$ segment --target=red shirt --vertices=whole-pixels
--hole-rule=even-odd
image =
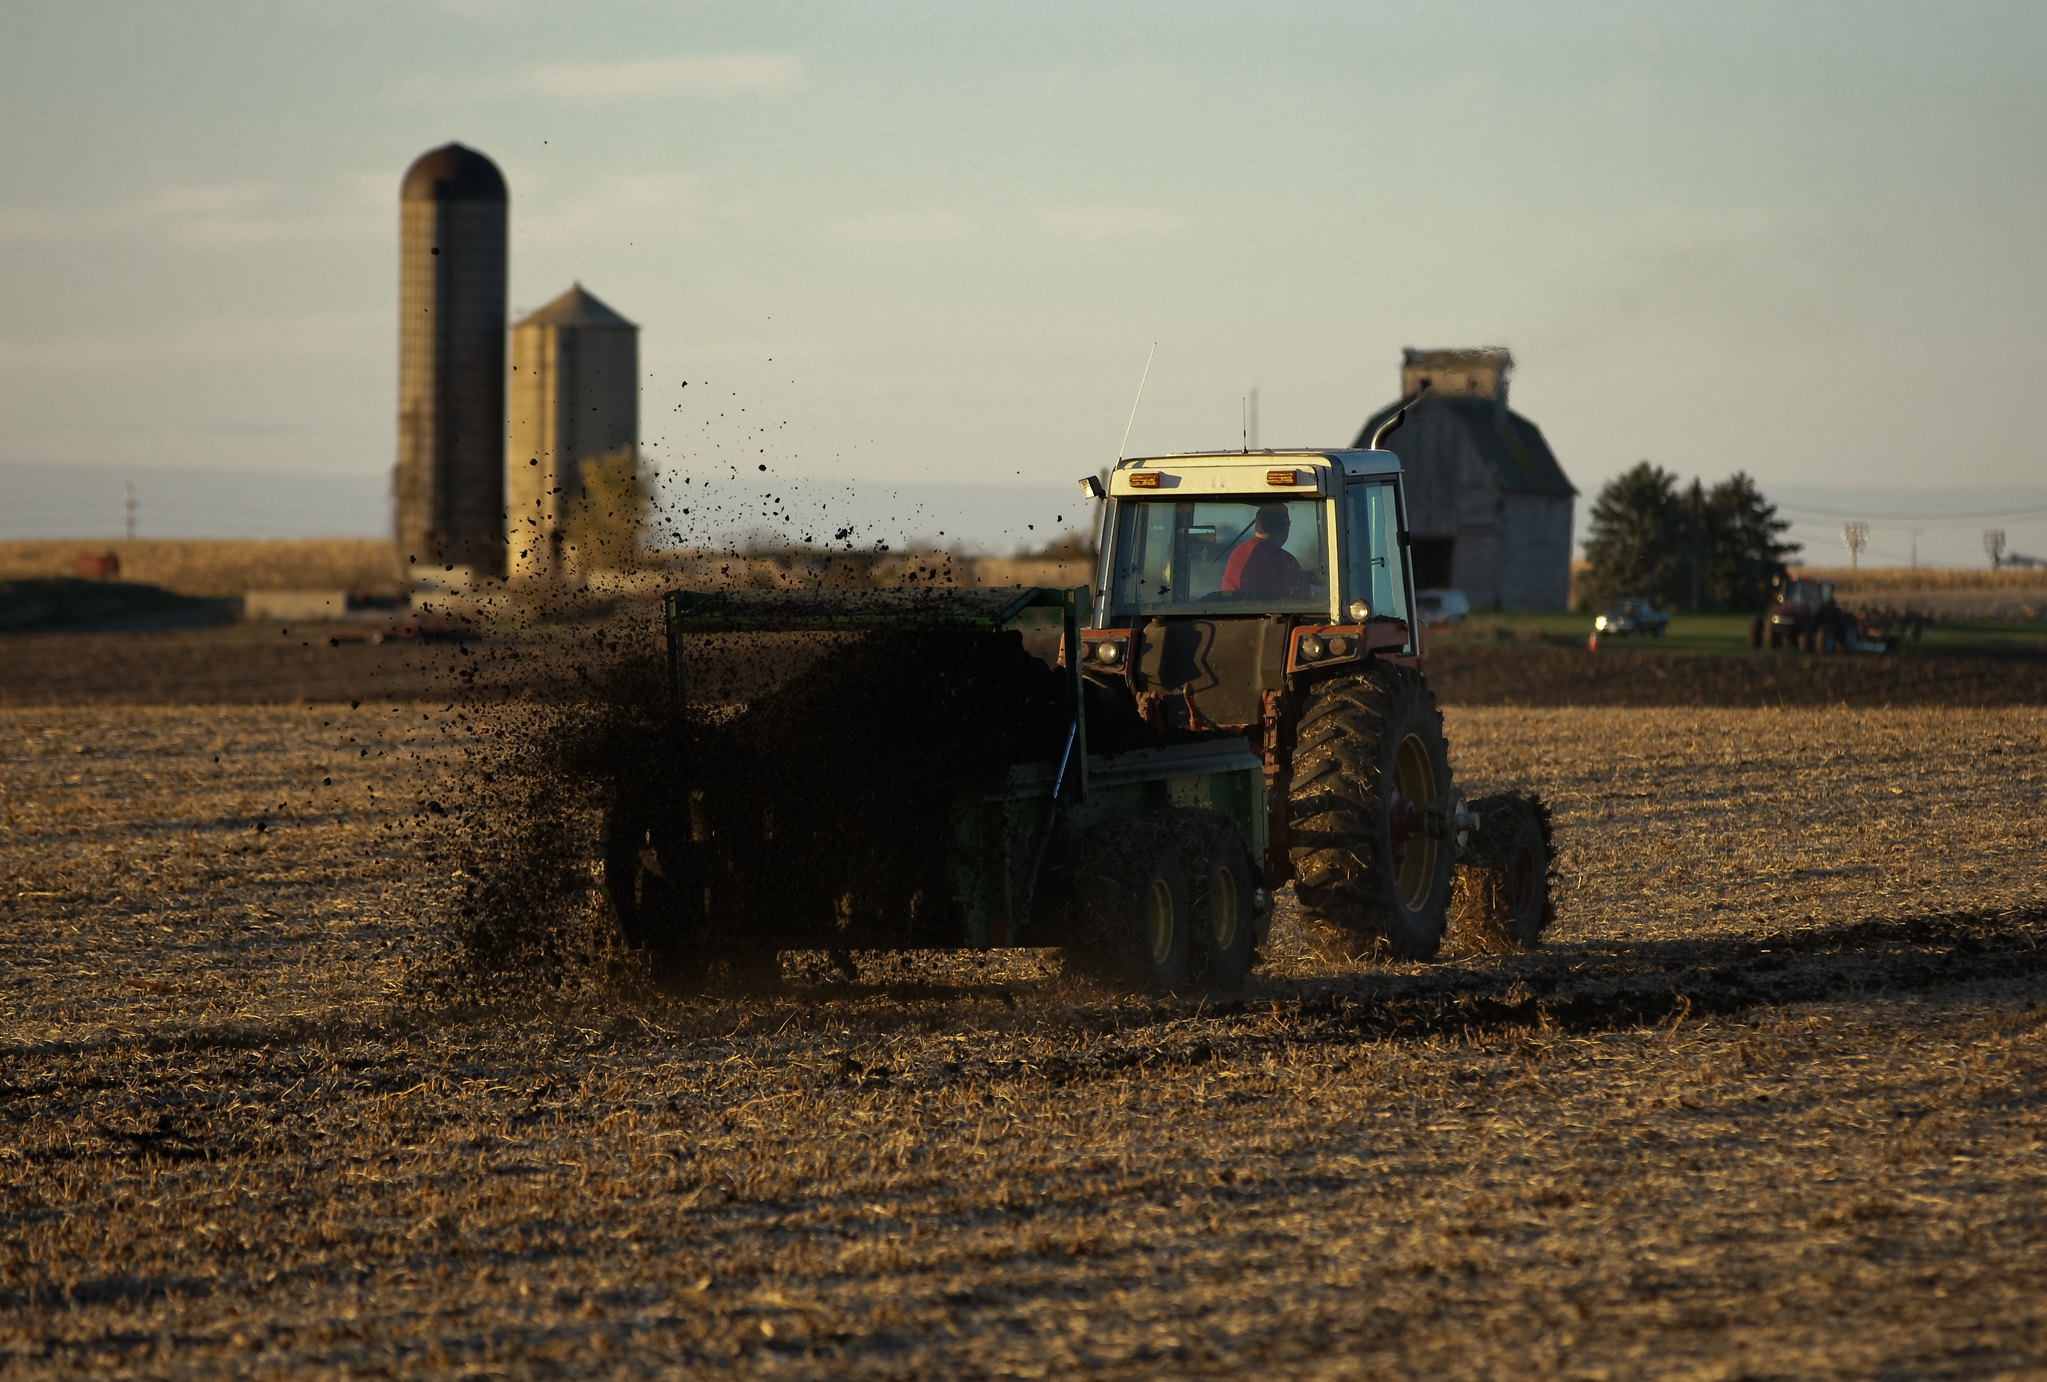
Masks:
[[[1305,572],[1293,555],[1286,551],[1280,540],[1261,535],[1250,542],[1240,544],[1229,558],[1221,584],[1221,590],[1266,598],[1291,596],[1303,593],[1307,585]]]

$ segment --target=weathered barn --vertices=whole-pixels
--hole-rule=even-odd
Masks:
[[[638,417],[637,327],[578,284],[513,325],[510,436],[506,481],[512,572],[519,577],[544,577],[566,574],[565,546],[568,506],[583,494],[582,464],[637,445]]]
[[[1506,398],[1513,359],[1505,348],[1423,350],[1405,349],[1400,380],[1403,400],[1413,400],[1404,424],[1387,442],[1406,470],[1412,557],[1418,586],[1462,590],[1473,609],[1536,610],[1566,608],[1569,596],[1575,491],[1535,424],[1509,409]],[[1365,424],[1355,444],[1363,447],[1400,404],[1379,409]]]

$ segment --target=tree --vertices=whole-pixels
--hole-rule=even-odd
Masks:
[[[1595,502],[1585,549],[1589,569],[1580,584],[1582,609],[1593,612],[1622,596],[1643,596],[1662,608],[1692,611],[1754,611],[1768,602],[1773,584],[1785,572],[1785,559],[1801,549],[1780,539],[1791,523],[1778,517],[1751,477],[1740,471],[1708,489],[1696,478],[1681,492],[1675,476],[1645,461],[1605,485]]]
[[[1738,471],[1713,487],[1704,500],[1704,599],[1706,608],[1742,611],[1759,609],[1768,603],[1775,581],[1786,573],[1785,559],[1801,550],[1801,544],[1780,540],[1792,524],[1777,517],[1775,507],[1766,501],[1752,478]]]
[[[1685,501],[1677,489],[1677,477],[1645,460],[1606,484],[1594,502],[1585,550],[1588,568],[1580,587],[1580,607],[1590,613],[1623,596],[1641,596],[1666,609],[1686,602],[1690,591],[1694,526]]]
[[[641,465],[636,448],[629,445],[596,458],[583,460],[579,466],[583,491],[567,505],[566,520],[567,540],[581,569],[629,569],[636,565],[652,507],[653,481]]]

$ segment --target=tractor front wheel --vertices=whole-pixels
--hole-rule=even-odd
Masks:
[[[1205,814],[1188,836],[1190,846],[1183,858],[1191,885],[1190,906],[1191,923],[1190,950],[1192,972],[1200,982],[1216,989],[1236,989],[1255,963],[1258,941],[1254,903],[1255,875],[1239,832],[1227,818]]]
[[[1078,908],[1068,955],[1076,967],[1109,986],[1163,995],[1181,990],[1188,982],[1192,947],[1188,878],[1180,857],[1181,840],[1166,812],[1105,825],[1084,844],[1075,874]]]
[[[1469,859],[1458,868],[1451,923],[1459,937],[1474,949],[1489,952],[1533,946],[1554,918],[1553,884],[1555,851],[1548,807],[1534,793],[1501,793],[1478,798],[1469,804],[1480,824],[1469,842]]]
[[[1346,948],[1359,952],[1382,942],[1399,959],[1429,959],[1439,950],[1445,927],[1454,860],[1448,828],[1453,791],[1440,712],[1422,676],[1399,665],[1385,664],[1315,685],[1304,697],[1297,733],[1289,807],[1296,894],[1306,914],[1331,926]]]

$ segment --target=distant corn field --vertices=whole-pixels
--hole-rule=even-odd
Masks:
[[[1881,568],[1852,571],[1846,568],[1800,567],[1796,573],[1802,577],[1834,581],[1839,594],[1876,594],[1894,592],[1943,590],[2020,590],[2047,589],[2047,568],[1989,570],[1966,568]]]
[[[193,596],[230,597],[252,590],[303,589],[344,589],[369,593],[395,593],[400,581],[395,545],[390,539],[336,538],[273,540],[208,539],[168,540],[37,540],[0,543],[0,580],[77,575],[79,555],[113,552],[120,560],[120,579],[150,585]]]
[[[1991,570],[1987,568],[1876,568],[1857,570],[1809,566],[1794,568],[1795,574],[1803,578],[1834,581],[1837,594],[1843,597],[1907,596],[1919,592],[2010,591],[2047,591],[2047,568]],[[1577,583],[1583,579],[1588,565],[1581,560],[1572,564],[1572,605],[1575,609]]]
[[[80,555],[113,552],[120,560],[120,578],[194,596],[229,597],[253,590],[340,589],[369,593],[393,593],[401,586],[394,542],[387,539],[338,538],[294,540],[37,540],[0,543],[0,580],[76,575]],[[942,553],[807,557],[784,553],[743,556],[698,552],[662,553],[641,576],[642,582],[766,588],[819,585],[859,588],[928,584],[999,585],[1022,584],[1067,585],[1087,583],[1092,570],[1090,561],[988,557]]]

